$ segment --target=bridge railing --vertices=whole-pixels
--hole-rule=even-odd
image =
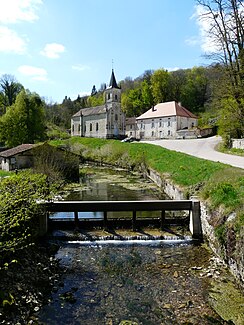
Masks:
[[[107,214],[108,212],[119,211],[132,211],[132,229],[135,230],[136,228],[136,213],[139,211],[161,211],[160,224],[162,229],[165,221],[165,211],[189,211],[190,217],[190,221],[189,228],[194,238],[200,238],[202,234],[200,216],[200,202],[197,200],[148,200],[146,201],[53,201],[42,203],[46,205],[45,206],[47,213],[60,212],[74,212],[74,217],[75,225],[78,226],[79,221],[78,216],[78,212],[103,212],[103,222],[104,228],[106,228],[108,219]]]

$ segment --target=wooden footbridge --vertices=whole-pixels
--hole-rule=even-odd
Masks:
[[[166,219],[166,211],[187,211],[189,218],[188,217],[189,227],[193,238],[202,238],[202,232],[200,214],[200,202],[194,199],[192,200],[158,200],[136,201],[56,201],[44,202],[46,213],[44,218],[41,223],[42,225],[42,231],[44,234],[55,221],[49,218],[49,213],[60,212],[73,212],[74,216],[73,220],[69,220],[69,224],[73,222],[73,225],[78,228],[84,226],[84,221],[78,218],[78,212],[103,212],[102,225],[105,229],[109,227],[109,222],[112,220],[107,217],[108,212],[119,211],[127,211],[132,213],[131,219],[125,218],[124,223],[130,221],[132,229],[135,230],[140,226],[140,222],[144,219],[137,218],[137,212],[142,211],[160,211],[160,216],[159,220],[160,228],[163,229],[165,225],[170,223]],[[113,224],[116,225],[116,219],[113,219]],[[94,221],[96,219],[89,219],[88,222]],[[57,218],[55,223],[58,223]]]

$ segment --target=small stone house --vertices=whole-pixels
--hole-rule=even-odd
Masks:
[[[181,104],[174,101],[169,102],[160,103],[150,109],[140,116],[136,118],[138,131],[138,137],[141,139],[152,139],[177,138],[178,134],[176,133],[180,130],[192,130],[197,127],[198,122],[198,118],[188,110],[181,105]]]
[[[33,149],[35,145],[33,144],[23,144],[16,147],[0,152],[0,156],[1,166],[2,170],[9,171],[11,171],[17,169],[29,168],[32,167],[33,163],[33,156],[31,150],[32,149]]]
[[[116,81],[113,69],[112,71],[109,85],[105,92],[105,104],[100,106],[87,108],[83,108],[73,115],[71,119],[71,136],[91,137],[98,138],[124,138],[125,134],[125,115],[121,109],[121,90]]]

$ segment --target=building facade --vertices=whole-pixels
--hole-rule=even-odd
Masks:
[[[170,102],[157,104],[157,105],[150,109],[140,116],[136,118],[137,124],[137,134],[138,138],[143,139],[154,139],[175,138],[180,137],[177,131],[184,130],[192,130],[196,129],[198,122],[197,116],[193,114],[188,110],[175,101]]]
[[[101,138],[117,138],[119,139],[125,137],[125,115],[121,109],[121,90],[118,86],[115,77],[113,69],[112,71],[109,85],[105,92],[105,104],[100,106],[80,109],[77,113],[72,116],[71,121],[71,135],[74,136],[88,137]]]

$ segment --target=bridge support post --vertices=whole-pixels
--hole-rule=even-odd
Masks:
[[[136,211],[133,211],[132,220],[132,230],[135,231],[136,229]]]
[[[200,209],[200,201],[193,197],[192,200],[192,207],[190,215],[190,223],[189,227],[192,234],[192,237],[196,239],[202,239],[202,230],[200,214],[201,214]]]
[[[162,210],[161,212],[160,225],[160,229],[163,230],[165,221],[165,210]]]
[[[104,211],[103,214],[103,226],[104,230],[107,230],[108,226],[107,219],[107,211]]]
[[[79,224],[78,211],[76,211],[74,212],[74,216],[75,228],[78,229],[79,228]]]

